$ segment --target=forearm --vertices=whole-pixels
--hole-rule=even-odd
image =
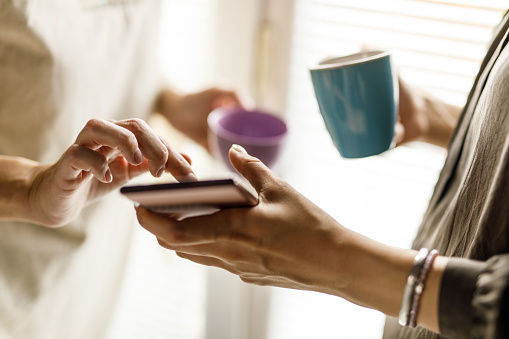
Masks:
[[[401,306],[404,288],[417,251],[392,248],[352,232],[347,238],[341,251],[344,255],[341,272],[343,278],[347,277],[348,282],[340,292],[336,294],[362,306],[378,310],[389,316],[398,317]],[[417,316],[417,324],[436,332],[439,332],[438,319],[438,305],[440,286],[442,274],[448,259],[444,257],[437,257],[428,275]]]
[[[41,165],[39,163],[26,159],[18,157],[0,156],[0,220],[10,220],[27,221],[31,220],[32,209],[30,206],[30,193],[34,179],[41,169]]]

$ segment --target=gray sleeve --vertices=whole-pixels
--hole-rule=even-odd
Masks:
[[[485,262],[474,261],[460,258],[451,258],[444,272],[441,287],[439,307],[439,325],[441,334],[450,338],[509,338],[509,253],[491,258]]]

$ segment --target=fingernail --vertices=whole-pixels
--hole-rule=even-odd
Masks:
[[[198,179],[196,175],[192,172],[184,176],[180,176],[177,178],[176,179],[180,182],[189,182],[198,181]]]
[[[244,153],[247,154],[247,151],[241,146],[237,144],[234,144],[230,147],[234,150],[238,152]]]
[[[112,177],[111,169],[110,171],[109,167],[105,173],[104,177],[107,182],[112,182],[113,178]]]
[[[157,172],[156,175],[157,177],[161,177],[165,171],[165,166],[161,167]]]
[[[133,156],[134,160],[135,160],[136,164],[141,164],[143,160],[143,156],[141,150],[138,148],[137,148]]]

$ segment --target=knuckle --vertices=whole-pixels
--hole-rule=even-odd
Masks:
[[[119,142],[120,142],[125,145],[128,145],[134,148],[137,147],[138,143],[136,138],[130,131],[126,130],[122,130],[118,135]]]
[[[237,251],[231,250],[227,251],[225,256],[222,259],[224,262],[232,266],[235,266],[246,262],[246,260],[245,256],[238,252],[239,251]]]
[[[264,271],[265,272],[274,272],[274,267],[273,263],[268,257],[264,256],[263,256],[259,258],[259,262],[260,266]]]
[[[69,157],[74,158],[80,155],[81,153],[81,146],[77,144],[72,144],[67,150],[64,155],[65,158],[65,156]]]
[[[187,259],[186,255],[182,252],[175,252],[178,257],[185,259]]]
[[[287,182],[281,179],[277,179],[272,182],[270,186],[263,187],[260,191],[260,195],[264,197],[268,201],[277,201],[279,198],[284,197],[290,194],[292,188]]]
[[[243,230],[246,223],[246,214],[244,210],[239,208],[237,209],[231,209],[228,214],[227,216],[228,220],[228,224],[231,225],[231,230]]]
[[[268,282],[262,279],[256,277],[252,275],[244,275],[240,276],[240,278],[243,282],[254,285],[261,286],[267,286],[269,285]]]
[[[93,161],[93,165],[96,169],[100,169],[105,170],[108,165],[107,159],[101,154],[97,153],[96,152],[97,156],[94,157],[92,161]]]
[[[170,233],[169,229],[165,234],[164,238],[168,243],[172,242],[177,244],[181,243],[185,243],[189,240],[189,236],[185,230],[185,228],[179,227],[173,227]]]
[[[170,244],[163,240],[159,238],[157,240],[159,245],[164,248],[168,249],[172,249]]]
[[[257,167],[262,165],[262,163],[258,158],[252,157],[251,158],[247,160],[247,161],[243,163],[243,167]]]
[[[161,144],[158,148],[159,155],[161,158],[168,159],[170,153],[168,149],[165,145]],[[177,156],[176,158],[178,158]]]
[[[281,179],[277,179],[275,182],[275,186],[277,191],[282,193],[287,192],[289,191],[291,186],[285,181]]]
[[[81,146],[75,144],[68,148],[68,149],[64,154],[61,159],[61,160],[63,164],[67,164],[71,166],[76,168],[79,164],[83,154],[83,150]]]
[[[90,129],[95,130],[103,126],[104,126],[105,121],[99,118],[93,118],[89,120],[88,120],[85,126],[86,128]]]
[[[133,119],[128,119],[123,121],[131,128],[137,131],[138,131],[142,132],[147,130],[150,129],[147,123],[142,119],[136,118],[131,118]]]

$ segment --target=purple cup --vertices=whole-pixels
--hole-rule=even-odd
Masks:
[[[281,153],[287,133],[287,127],[284,121],[280,118],[268,112],[260,110],[249,110],[236,106],[229,106],[215,109],[208,115],[209,137],[209,143],[214,156],[226,164],[230,170],[234,170],[229,160],[229,150],[233,144],[238,144],[245,148],[249,154],[259,159],[267,166],[271,168],[274,166]]]

